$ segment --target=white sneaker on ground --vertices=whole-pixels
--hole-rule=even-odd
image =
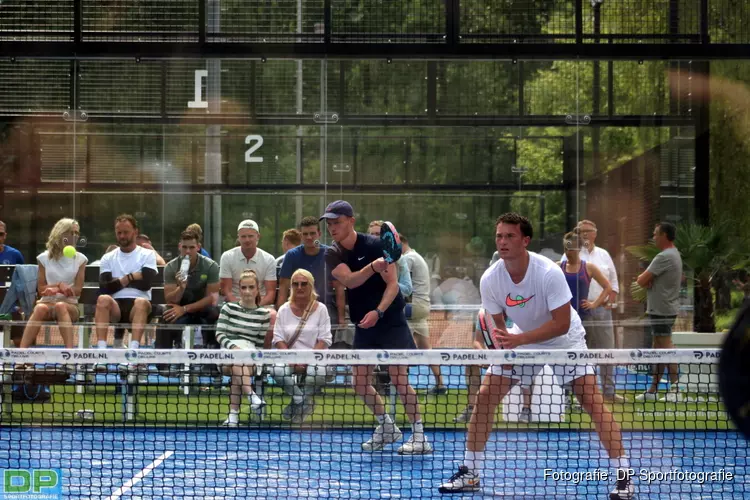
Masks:
[[[440,485],[438,489],[439,493],[444,494],[450,494],[470,492],[475,492],[481,490],[479,474],[472,473],[467,466],[463,465],[458,468],[458,472],[452,476],[448,481]]]
[[[238,427],[239,423],[239,413],[230,412],[227,419],[222,423],[222,426],[227,427]]]
[[[421,455],[430,454],[434,451],[432,446],[429,442],[424,434],[418,435],[412,434],[408,441],[398,448],[398,453],[401,455]]]
[[[402,432],[394,423],[377,425],[379,426],[375,430],[370,440],[362,444],[362,450],[370,452],[382,450],[386,445],[399,441],[402,437]]]
[[[663,398],[659,399],[660,402],[677,403],[681,402],[683,399],[676,386],[672,386],[667,393]]]
[[[635,401],[640,402],[654,402],[658,400],[658,396],[657,393],[648,392],[644,392],[643,394],[638,395],[635,399]]]

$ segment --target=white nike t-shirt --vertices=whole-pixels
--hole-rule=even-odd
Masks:
[[[520,346],[524,349],[537,348],[574,348],[579,346],[585,348],[585,332],[578,314],[570,305],[572,296],[561,268],[549,259],[534,252],[528,252],[530,259],[526,274],[521,282],[517,284],[513,282],[502,258],[494,264],[482,275],[480,286],[482,307],[492,314],[504,313],[506,317],[510,317],[522,332],[527,332],[538,328],[552,319],[551,311],[567,304],[571,309],[571,318],[569,331],[563,335],[537,344]]]

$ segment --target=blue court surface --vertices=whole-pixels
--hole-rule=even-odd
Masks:
[[[173,498],[208,499],[255,498],[438,498],[437,485],[451,475],[464,454],[464,432],[429,432],[436,449],[433,455],[412,457],[399,456],[394,445],[379,453],[361,453],[360,446],[371,432],[362,430],[144,429],[66,428],[0,428],[0,468],[62,468],[64,498],[99,499],[133,498],[144,499]],[[461,496],[477,498],[607,498],[615,480],[563,481],[544,477],[544,470],[576,472],[611,471],[596,436],[588,432],[527,431],[493,433],[487,452],[487,467],[493,471],[483,477],[483,492]],[[636,475],[642,467],[651,473],[673,470],[703,472],[729,471],[735,476],[730,480],[684,481],[664,479],[650,483],[636,478],[637,498],[670,498],[733,499],[750,497],[747,442],[735,432],[629,432],[624,435]]]

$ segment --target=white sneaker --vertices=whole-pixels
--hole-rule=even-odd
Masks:
[[[263,421],[266,403],[264,400],[260,399],[261,402],[251,403],[250,407],[252,416],[259,421]]]
[[[382,450],[387,445],[399,441],[402,437],[402,431],[393,423],[388,424],[380,424],[375,430],[370,440],[362,444],[362,450],[369,452]]]
[[[524,423],[530,423],[532,414],[531,413],[531,409],[528,407],[523,407],[519,416],[519,422]]]
[[[453,422],[458,423],[469,423],[470,419],[473,412],[473,406],[466,406],[462,412],[458,416],[454,417]]]
[[[609,496],[610,500],[629,500],[635,498],[635,490],[634,486],[630,480],[626,479],[622,479],[617,481],[615,488],[611,491]]]
[[[238,427],[239,423],[239,413],[236,413],[230,412],[227,419],[222,423],[222,426],[227,427]]]
[[[475,492],[481,490],[479,475],[469,470],[467,466],[463,465],[458,468],[458,472],[452,476],[448,481],[440,485],[438,489],[439,493],[444,494],[471,492]]]
[[[645,392],[642,394],[638,395],[635,399],[635,401],[640,402],[655,402],[659,399],[657,393]]]
[[[682,395],[678,391],[676,387],[672,387],[663,398],[659,399],[660,402],[677,403],[682,402]]]
[[[421,455],[430,454],[433,452],[433,448],[423,433],[419,436],[415,437],[415,434],[412,434],[408,441],[398,448],[398,453],[401,455]]]

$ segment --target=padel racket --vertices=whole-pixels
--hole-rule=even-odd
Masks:
[[[750,356],[750,302],[745,302],[725,340],[721,351],[719,363],[719,380],[720,392],[725,406],[734,423],[747,439],[750,439],[750,364],[748,360]],[[701,354],[696,350],[696,356]]]
[[[488,349],[496,349],[500,348],[495,342],[493,334],[494,322],[491,315],[482,308],[479,308],[478,319],[479,328],[482,334],[485,344]]]
[[[397,231],[394,225],[388,221],[382,223],[380,237],[383,247],[383,252],[385,260],[390,264],[399,260],[402,254],[402,245]]]

